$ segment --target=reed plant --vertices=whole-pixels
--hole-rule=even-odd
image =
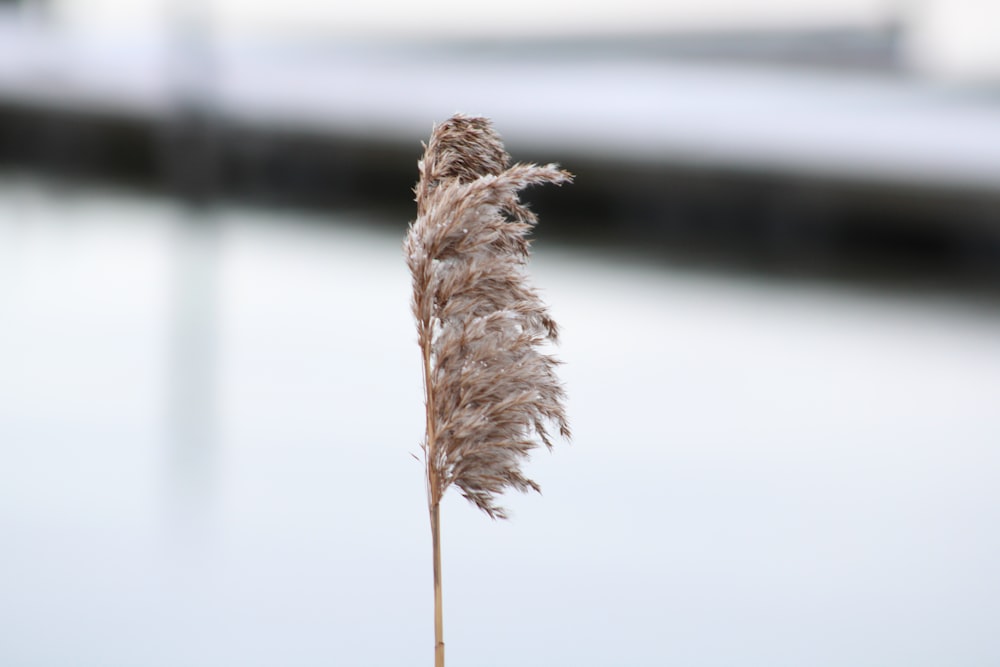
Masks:
[[[508,518],[496,497],[508,489],[540,491],[538,484],[524,475],[520,465],[540,443],[551,449],[556,434],[568,439],[571,435],[564,408],[565,392],[555,372],[559,362],[545,350],[558,340],[558,327],[528,279],[529,237],[537,218],[519,199],[519,192],[530,185],[570,183],[572,175],[555,165],[510,164],[510,158],[489,119],[456,115],[434,128],[419,165],[419,180],[415,189],[418,216],[410,225],[404,247],[413,283],[412,306],[422,358],[427,430],[421,446],[425,465],[427,498],[431,526],[434,588],[435,666],[444,666],[440,532],[440,502],[447,489],[454,485],[466,499],[494,519]]]

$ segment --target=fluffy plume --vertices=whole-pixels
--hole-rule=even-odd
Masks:
[[[527,281],[528,236],[536,223],[535,215],[519,202],[519,191],[530,185],[569,182],[573,176],[554,165],[509,165],[509,157],[489,120],[458,115],[435,127],[419,165],[420,179],[415,189],[418,215],[410,227],[404,248],[413,280],[413,308],[424,365],[427,434],[423,445],[427,474],[429,504],[435,509],[443,493],[454,483],[468,500],[494,518],[506,518],[495,497],[508,488],[538,491],[538,485],[523,474],[519,465],[539,443],[551,448],[554,433],[569,438],[570,432],[563,405],[564,392],[555,372],[558,362],[543,350],[549,342],[557,342],[558,330],[545,305]]]

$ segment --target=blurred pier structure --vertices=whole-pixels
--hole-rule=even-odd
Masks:
[[[916,275],[941,274],[995,283],[1000,257],[1000,95],[988,82],[959,83],[921,76],[907,64],[905,25],[702,31],[629,36],[535,36],[419,39],[411,36],[320,39],[220,35],[212,44],[211,115],[177,103],[171,77],[176,42],[126,32],[75,32],[11,11],[0,14],[0,168],[38,172],[67,182],[100,181],[165,192],[196,192],[203,177],[211,179],[211,195],[248,203],[306,208],[364,210],[402,225],[413,214],[410,196],[420,144],[433,123],[457,111],[492,116],[520,160],[557,160],[578,174],[578,186],[557,193],[560,205],[545,213],[547,232],[575,240],[783,268],[906,267]],[[210,168],[196,164],[207,143],[164,151],[163,142],[189,140],[211,122]],[[542,210],[553,193],[532,195]]]

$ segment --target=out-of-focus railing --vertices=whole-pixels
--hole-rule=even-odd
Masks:
[[[844,28],[591,37],[567,35],[424,39],[410,35],[359,40],[249,36],[216,23],[210,11],[194,22],[181,10],[169,30],[146,39],[129,32],[60,31],[42,21],[0,20],[0,167],[35,170],[58,178],[104,180],[168,192],[189,200],[221,197],[258,203],[338,209],[368,209],[378,217],[408,220],[418,143],[433,123],[457,111],[491,115],[518,159],[557,159],[579,175],[580,186],[560,196],[560,211],[550,215],[550,228],[574,236],[670,249],[723,248],[766,258],[858,258],[872,251],[878,263],[905,255],[919,268],[935,262],[978,271],[997,265],[1000,200],[1000,103],[982,85],[956,87],[915,76],[904,56],[912,41],[907,23]]]

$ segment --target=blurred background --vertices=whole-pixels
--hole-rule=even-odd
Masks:
[[[433,124],[459,112],[491,116],[516,161],[558,162],[578,175],[575,185],[526,193],[541,220],[531,271],[566,334],[560,349],[575,442],[536,455],[528,468],[545,495],[509,498],[513,520],[494,524],[450,492],[443,512],[445,632],[449,662],[468,665],[995,665],[1000,663],[1000,413],[1000,40],[1000,2],[969,0],[714,0],[668,2],[343,3],[164,0],[0,0],[0,664],[13,666],[392,665],[430,663],[432,651],[430,540],[419,448],[424,425],[419,363],[401,244],[413,207],[416,162]]]

